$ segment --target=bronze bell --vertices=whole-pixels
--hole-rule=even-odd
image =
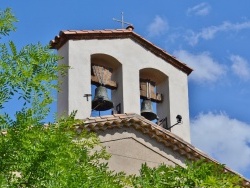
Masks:
[[[141,106],[141,115],[145,117],[147,119],[151,121],[157,118],[157,115],[153,112],[152,107],[152,102],[150,100],[146,99],[147,100],[143,100]]]
[[[103,86],[98,86],[95,90],[95,96],[92,102],[92,109],[98,111],[105,111],[110,109],[113,108],[113,103],[108,97],[108,95],[107,88]]]

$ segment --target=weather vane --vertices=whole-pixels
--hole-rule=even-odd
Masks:
[[[120,20],[113,18],[114,21],[121,22],[122,26],[122,30],[124,28],[124,24],[131,25],[132,25],[132,24],[124,21],[124,19],[123,12],[121,13],[122,17],[121,20]]]

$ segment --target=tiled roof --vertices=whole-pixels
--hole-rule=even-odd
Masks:
[[[128,29],[106,29],[104,30],[66,30],[60,31],[59,36],[57,36],[52,40],[50,41],[50,45],[52,49],[58,49],[64,45],[68,40],[77,40],[104,39],[118,39],[129,38],[142,46],[157,56],[161,58],[184,72],[189,75],[193,70],[185,64],[176,59],[176,58],[147,40],[136,33],[132,30]]]
[[[213,159],[203,152],[189,143],[185,141],[176,135],[167,130],[148,120],[141,116],[134,113],[127,113],[125,114],[116,114],[107,116],[95,117],[90,117],[84,120],[84,125],[79,125],[78,124],[79,128],[83,128],[92,131],[96,131],[100,130],[104,131],[107,129],[111,129],[125,127],[131,127],[147,135],[168,147],[189,159],[190,160],[194,160],[203,159],[219,164],[219,162]],[[236,174],[242,178],[243,180],[244,187],[250,187],[250,181],[246,179],[239,174],[227,167],[225,167],[225,171],[231,173]]]

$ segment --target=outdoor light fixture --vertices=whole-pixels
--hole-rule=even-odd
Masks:
[[[175,124],[171,126],[166,128],[168,130],[169,130],[176,125],[183,123],[182,122],[182,116],[178,114],[176,117],[177,123],[175,123]]]
[[[177,115],[176,117],[177,123],[181,123],[182,121],[182,116],[181,115]]]

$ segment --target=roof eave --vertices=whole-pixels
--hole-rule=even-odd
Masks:
[[[50,45],[52,49],[59,49],[69,40],[86,40],[97,39],[101,40],[110,39],[114,39],[129,38],[142,46],[157,56],[171,64],[175,67],[189,75],[193,70],[185,64],[178,60],[173,56],[169,54],[165,51],[150,42],[134,32],[129,30],[119,29],[121,30],[65,30],[60,32],[58,37],[57,35],[53,40],[50,41]]]
[[[194,160],[201,159],[219,164],[220,163],[186,141],[169,131],[146,119],[143,117],[134,113],[128,113],[124,114],[117,114],[105,116],[97,117],[91,117],[83,120],[84,125],[77,125],[81,128],[94,131],[101,130],[120,128],[123,126],[129,126],[135,129],[144,133],[144,134],[148,134],[152,137],[153,136],[149,134],[154,134],[153,138],[157,140],[155,141],[161,142],[168,147],[170,147],[174,150],[182,155],[184,155],[190,160]],[[250,187],[250,181],[242,176],[242,175],[225,166],[224,168],[226,172],[232,173],[242,178],[243,182],[242,182],[244,187]],[[161,137],[162,139],[157,138]]]

